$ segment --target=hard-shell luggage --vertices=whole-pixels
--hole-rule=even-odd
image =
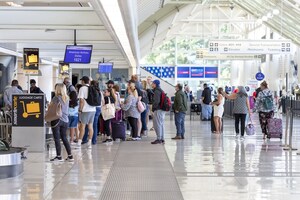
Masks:
[[[282,119],[278,118],[272,118],[267,120],[267,132],[268,132],[267,136],[269,139],[272,138],[278,138],[282,139],[283,126],[282,125]]]
[[[122,140],[123,141],[125,141],[126,137],[126,126],[124,121],[115,122],[113,121],[111,122],[112,132],[112,137],[114,141],[118,138]]]

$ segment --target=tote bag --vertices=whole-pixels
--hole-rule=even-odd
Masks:
[[[139,100],[137,103],[137,108],[140,113],[142,113],[146,110],[146,106],[145,103]]]
[[[46,122],[50,122],[60,119],[62,116],[62,107],[60,102],[56,103],[51,102],[49,106],[47,111],[45,115],[45,120]]]
[[[109,102],[108,100],[108,104],[106,104],[103,106],[102,107],[102,111],[101,109],[103,119],[106,121],[107,120],[115,118],[115,111],[116,113],[115,105],[113,104],[111,104],[110,98],[108,98]]]

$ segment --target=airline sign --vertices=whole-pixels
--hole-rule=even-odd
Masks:
[[[292,44],[290,40],[213,40],[209,41],[209,53],[220,54],[253,54],[257,55],[262,54],[290,54],[291,52],[291,44]]]

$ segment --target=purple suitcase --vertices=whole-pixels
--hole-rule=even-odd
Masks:
[[[117,122],[113,121],[111,122],[112,132],[112,137],[114,141],[118,138],[122,140],[123,141],[125,141],[126,137],[126,128],[125,123],[126,122],[122,121]]]
[[[272,119],[268,119],[267,124],[268,136],[266,136],[270,139],[271,138],[278,138],[282,139],[283,128],[282,123],[282,119],[276,118],[270,118]]]

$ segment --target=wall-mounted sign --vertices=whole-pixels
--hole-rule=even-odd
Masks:
[[[261,81],[265,78],[265,75],[263,73],[259,72],[256,74],[256,80]]]
[[[191,78],[204,78],[204,67],[191,67],[191,71],[190,69],[191,73]]]
[[[175,78],[175,67],[171,66],[165,66],[161,67],[161,78]]]
[[[155,66],[149,66],[145,67],[146,70],[147,71],[155,76],[158,76],[156,77],[161,78],[161,67]]]
[[[190,67],[177,67],[177,78],[189,78],[190,76]]]
[[[250,60],[261,59],[261,55],[245,54],[225,54],[211,53],[210,54],[209,49],[200,49],[196,51],[196,57],[197,59],[212,60]]]
[[[205,78],[218,78],[218,67],[205,67]]]
[[[23,51],[23,63],[24,73],[27,74],[38,74],[39,66],[39,49],[37,48],[24,48]]]
[[[44,112],[45,104],[44,95],[42,94],[19,94],[17,95],[13,95],[12,97],[13,101],[12,116],[12,126],[17,127],[43,127],[44,125]]]
[[[262,54],[290,54],[291,52],[291,41],[289,40],[268,40],[262,39],[264,40],[213,40],[209,41],[209,51],[210,53],[233,54],[257,54],[255,55]]]
[[[65,62],[61,61],[59,63],[59,71],[61,75],[69,75],[70,73],[70,67],[68,63],[63,63]]]

